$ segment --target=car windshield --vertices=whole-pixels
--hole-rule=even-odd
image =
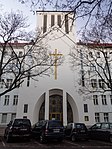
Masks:
[[[59,121],[49,121],[49,127],[60,127],[61,126],[62,128],[62,123]]]
[[[14,121],[14,125],[17,126],[22,125],[26,125],[30,126],[31,125],[29,120],[27,119],[17,119]]]

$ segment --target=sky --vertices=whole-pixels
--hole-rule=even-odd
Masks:
[[[10,14],[11,11],[15,11],[15,12],[19,10],[20,11],[22,12],[25,17],[28,17],[28,23],[30,26],[28,29],[28,31],[35,31],[36,27],[36,23],[37,19],[36,21],[36,15],[31,11],[30,10],[30,6],[29,8],[28,4],[22,4],[19,2],[18,1],[20,0],[0,0],[0,5],[1,5],[0,9],[3,10],[0,12],[4,13],[2,12],[9,12]],[[82,23],[82,21],[80,24],[80,22],[75,25],[77,26],[76,29],[78,30],[80,27]],[[81,36],[77,35],[77,39],[80,40],[78,38],[81,38],[79,37]]]
[[[31,30],[35,31],[36,25],[36,15],[33,14],[33,12],[31,12],[29,7],[27,6],[29,5],[24,5],[19,2],[17,1],[19,0],[0,0],[0,2],[1,8],[0,8],[2,11],[1,10],[2,13],[6,12],[10,13],[12,11],[16,12],[18,10],[22,12],[25,17],[28,17],[28,24],[30,25],[29,30]]]

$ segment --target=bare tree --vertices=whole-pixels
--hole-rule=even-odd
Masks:
[[[95,19],[96,19],[96,16],[102,15],[102,14],[106,16],[110,14],[112,14],[112,4],[111,0],[17,0],[23,4],[28,4],[30,6],[31,10],[35,12],[36,10],[41,9],[45,10],[46,9],[59,10],[63,11],[61,10],[66,10],[72,12],[70,11],[74,12],[74,15],[73,20],[77,18],[82,18],[86,17],[86,24],[85,26],[90,22]]]
[[[3,88],[0,93],[0,97],[1,96],[11,91],[16,88],[17,88],[21,85],[25,78],[29,81],[30,78],[37,80],[37,76],[50,75],[51,72],[50,69],[54,64],[54,61],[49,54],[48,45],[42,42],[43,37],[41,36],[40,38],[40,33],[38,32],[35,37],[31,38],[31,33],[28,33],[23,30],[27,27],[27,26],[25,22],[25,19],[22,14],[16,13],[11,12],[10,14],[6,14],[0,17],[0,41],[1,39],[0,46],[0,88]]]
[[[110,43],[108,43],[112,41],[112,32],[111,25],[112,27],[112,22],[109,18],[111,17],[109,16],[105,17],[103,17],[96,21],[94,25],[91,25],[91,28],[87,30],[87,29],[83,32],[82,41],[80,41],[70,53],[72,64],[81,68],[80,75],[81,79],[79,82],[81,86],[80,91],[84,93],[103,92],[110,91],[112,94],[112,44]]]

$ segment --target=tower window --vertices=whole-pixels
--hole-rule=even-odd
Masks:
[[[65,31],[68,35],[69,32],[68,23],[68,15],[65,15]]]
[[[44,34],[47,30],[47,15],[44,15],[43,26],[43,32]]]
[[[61,15],[58,15],[57,18],[58,22],[57,20],[58,24],[58,25],[61,29]]]
[[[53,15],[51,15],[51,27],[54,26],[55,16]]]

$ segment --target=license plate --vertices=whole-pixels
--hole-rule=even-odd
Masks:
[[[54,129],[53,132],[57,132],[56,133],[61,131],[59,130],[61,129]]]
[[[81,130],[80,132],[85,132],[85,130]]]
[[[28,129],[19,129],[22,131],[26,131]]]

